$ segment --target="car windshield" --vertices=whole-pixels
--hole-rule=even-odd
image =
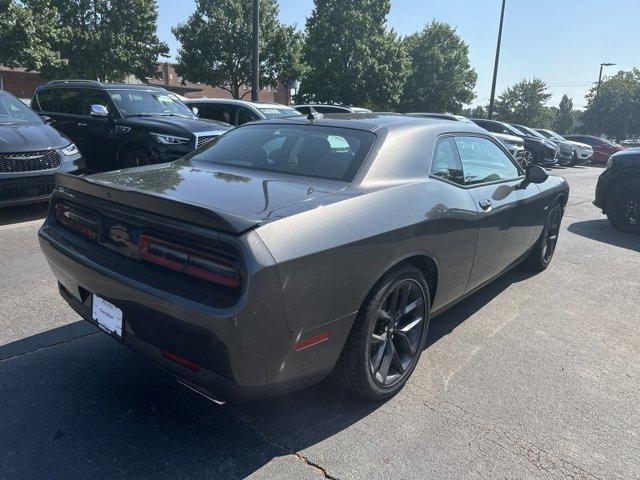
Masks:
[[[126,117],[137,116],[180,116],[190,118],[197,118],[190,109],[181,102],[173,95],[167,92],[158,92],[139,90],[114,90],[109,93],[121,114]]]
[[[534,130],[524,126],[518,125],[516,125],[516,129],[517,128],[526,134],[539,138],[545,139],[546,137]]]
[[[311,125],[271,125],[251,124],[233,130],[219,138],[206,149],[194,152],[189,158],[194,161],[199,161],[294,175],[307,176],[351,182],[365,159],[375,140],[375,135],[367,131]]]
[[[284,107],[276,106],[257,106],[258,110],[268,119],[281,118],[299,116],[303,115],[300,112],[292,108],[283,106]]]
[[[559,141],[563,141],[565,140],[563,137],[556,133],[551,131],[546,132],[549,134],[550,138],[552,138]]]
[[[501,124],[510,132],[510,134],[517,136],[530,136],[526,133],[525,133],[512,125],[505,124]]]
[[[0,94],[0,125],[31,124],[38,124],[43,122],[38,115],[34,113],[31,109],[22,102],[14,97],[6,94]]]

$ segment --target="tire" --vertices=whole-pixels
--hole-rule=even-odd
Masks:
[[[428,330],[430,301],[428,286],[422,273],[412,265],[403,264],[386,273],[376,284],[369,293],[359,311],[340,357],[332,374],[333,379],[347,389],[364,397],[375,400],[383,400],[392,397],[402,389],[417,364],[425,344]]]
[[[525,150],[521,158],[521,165],[524,169],[530,165],[537,164],[537,156],[536,151],[530,148],[526,147],[525,146]]]
[[[640,179],[631,179],[623,182],[613,188],[607,196],[605,203],[605,210],[608,219],[614,228],[624,232],[631,233],[640,234]]]
[[[578,164],[579,162],[579,160],[578,155],[576,150],[573,150],[572,159],[569,163],[568,166],[574,166]]]
[[[563,206],[557,199],[550,208],[541,234],[525,261],[525,266],[530,270],[536,272],[543,272],[549,265],[554,255],[560,230],[560,226],[563,214]]]
[[[150,165],[153,163],[151,157],[149,153],[143,149],[133,149],[126,152],[121,159],[119,163],[119,168],[130,168],[148,165]]]

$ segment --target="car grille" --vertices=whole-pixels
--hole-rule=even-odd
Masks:
[[[61,158],[56,150],[49,150],[47,151],[24,152],[16,153],[0,153],[0,173],[14,173],[38,171],[58,168],[61,164]]]
[[[218,135],[210,135],[206,136],[198,136],[197,141],[196,148],[200,148],[202,146],[207,144],[212,141],[218,137]]]
[[[7,200],[16,200],[34,197],[50,195],[55,187],[53,176],[43,177],[33,178],[0,183],[0,201]]]

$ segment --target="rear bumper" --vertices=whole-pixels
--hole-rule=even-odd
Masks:
[[[67,250],[45,223],[40,232],[40,246],[58,282],[61,295],[74,310],[86,320],[96,326],[91,313],[92,295],[96,293],[123,311],[123,335],[112,337],[162,368],[185,384],[209,397],[225,401],[241,402],[286,393],[318,382],[332,370],[353,318],[344,318],[324,326],[320,331],[333,329],[345,333],[333,335],[331,339],[313,347],[298,351],[294,348],[297,341],[318,334],[318,330],[294,334],[288,329],[282,306],[279,282],[271,274],[272,268],[256,274],[252,280],[251,293],[237,305],[227,310],[218,310],[130,280],[94,262],[79,250]],[[162,352],[168,352],[188,360],[199,367],[195,370],[165,358]]]

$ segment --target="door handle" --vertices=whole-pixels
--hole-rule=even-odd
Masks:
[[[87,125],[86,123],[82,123],[80,121],[77,125],[81,127],[86,127]]]
[[[492,205],[492,201],[489,199],[483,199],[479,201],[479,203],[480,207],[484,210],[488,210],[491,206]]]

